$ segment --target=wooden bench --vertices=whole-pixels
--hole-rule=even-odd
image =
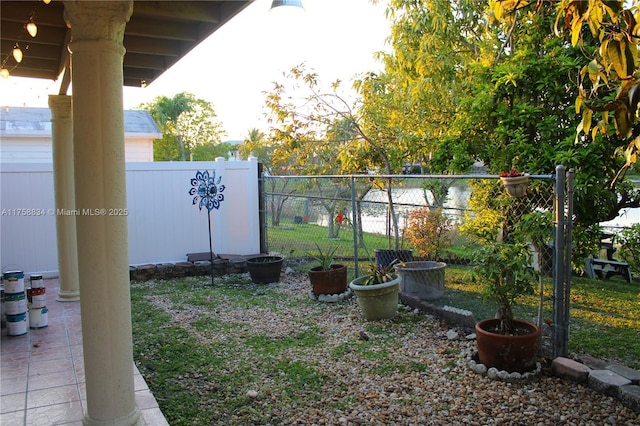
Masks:
[[[620,275],[624,277],[627,282],[632,282],[632,276],[628,263],[605,259],[587,258],[585,261],[585,271],[590,278],[609,278],[615,275]]]

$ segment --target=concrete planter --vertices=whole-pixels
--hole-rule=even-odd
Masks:
[[[397,264],[395,268],[400,279],[400,291],[410,296],[413,296],[426,301],[439,299],[444,293],[444,283],[446,263],[433,261],[414,261],[412,262],[407,262],[403,265]]]
[[[362,276],[350,282],[349,286],[357,297],[358,304],[362,311],[365,318],[369,321],[394,318],[397,312],[400,277],[398,277],[390,281],[381,284],[365,285],[360,284],[369,276]]]

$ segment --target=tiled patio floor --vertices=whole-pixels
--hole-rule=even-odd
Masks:
[[[12,426],[35,425],[41,426],[58,425],[82,425],[83,413],[86,408],[86,398],[80,312],[80,302],[59,302],[55,300],[58,292],[58,280],[45,280],[48,315],[48,326],[40,329],[30,329],[25,336],[7,336],[7,328],[2,328],[0,356],[0,391],[1,397],[0,426]],[[132,366],[134,370],[136,402],[147,425],[168,425],[147,385],[135,366]]]

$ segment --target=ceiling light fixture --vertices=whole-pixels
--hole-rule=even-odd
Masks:
[[[10,74],[9,70],[5,68],[1,68],[3,69],[0,69],[0,77],[2,77],[4,79],[8,79],[8,78]]]
[[[52,1],[50,0],[41,0],[44,2],[42,3],[48,4]]]
[[[302,4],[301,0],[273,0],[271,7],[271,9],[273,9],[280,6],[292,6],[296,7],[303,8],[303,4]]]

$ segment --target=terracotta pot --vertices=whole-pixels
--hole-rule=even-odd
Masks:
[[[514,325],[518,328],[522,328],[528,330],[529,334],[512,336],[494,333],[486,330],[493,330],[499,323],[500,319],[487,319],[478,322],[475,327],[477,348],[480,362],[489,368],[492,367],[510,372],[527,372],[535,369],[537,360],[538,344],[538,340],[540,336],[540,329],[534,324],[526,321],[518,320],[514,320]]]
[[[279,281],[284,258],[280,256],[261,256],[257,257],[246,259],[247,269],[251,278],[254,283],[265,284]]]
[[[325,294],[328,295],[345,293],[347,286],[347,268],[345,265],[337,264],[333,264],[329,270],[323,270],[321,266],[314,267],[309,270],[309,278],[312,285],[312,290],[315,295]]]
[[[512,197],[516,198],[523,197],[526,193],[528,187],[529,181],[529,176],[525,175],[520,176],[510,177],[500,177],[503,184],[507,193]]]
[[[370,321],[393,318],[397,314],[399,286],[400,278],[398,277],[390,281],[381,284],[365,285],[360,285],[369,276],[362,276],[350,282],[349,286],[357,297],[358,304],[362,311],[365,318]]]

